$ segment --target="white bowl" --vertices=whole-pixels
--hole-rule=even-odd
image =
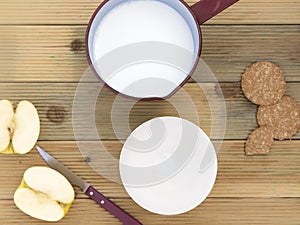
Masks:
[[[145,122],[133,131],[124,144],[120,157],[120,175],[124,186],[129,195],[138,205],[151,212],[164,215],[172,215],[184,213],[196,207],[203,202],[213,188],[217,173],[217,159],[214,147],[208,136],[199,127],[188,121],[177,117],[160,117]]]

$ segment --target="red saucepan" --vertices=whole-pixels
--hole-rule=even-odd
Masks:
[[[202,0],[190,7],[182,0],[105,0],[95,11],[89,23],[86,34],[86,53],[88,61],[94,71],[96,76],[107,86],[117,93],[122,95],[140,99],[158,99],[167,98],[174,94],[179,88],[185,84],[195,70],[201,53],[202,41],[200,25],[239,0]]]

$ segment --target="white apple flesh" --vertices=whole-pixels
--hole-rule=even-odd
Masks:
[[[37,110],[36,109],[33,104],[28,101],[21,101],[18,105],[15,113],[14,114],[12,103],[7,100],[1,100],[0,103],[0,153],[6,153],[10,154],[15,153],[20,154],[24,154],[30,151],[34,146],[38,139],[40,131],[40,122]]]
[[[14,195],[14,201],[16,205],[21,211],[30,216],[41,220],[48,221],[58,221],[62,219],[67,213],[73,201],[75,196],[73,187],[65,177],[58,172],[54,170],[47,167],[39,167],[35,166],[37,167],[32,167],[26,170],[23,177],[22,183],[16,191]]]
[[[7,100],[1,100],[0,103],[0,152],[1,152],[7,149],[10,143],[11,130],[12,128],[11,126],[13,122],[14,117],[14,113],[12,103]]]

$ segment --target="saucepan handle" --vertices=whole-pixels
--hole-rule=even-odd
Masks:
[[[216,15],[230,6],[239,1],[240,0],[201,0],[190,7],[196,16],[199,23],[199,24],[203,24],[203,23]]]

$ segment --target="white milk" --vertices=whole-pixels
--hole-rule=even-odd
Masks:
[[[100,22],[96,30],[93,42],[93,49],[92,56],[95,61],[113,50],[129,44],[153,41],[162,42],[175,45],[188,51],[193,54],[195,50],[193,35],[187,23],[179,13],[171,7],[159,1],[153,0],[129,0],[120,4],[108,12]],[[166,87],[158,93],[154,86],[151,90],[145,90],[144,84],[135,83],[135,86],[128,88],[129,85],[141,79],[151,77],[164,79],[174,84],[173,86],[180,84],[186,78],[187,74],[179,69],[163,63],[151,62],[130,62],[134,64],[120,69],[111,76],[103,78],[111,87],[120,92],[122,91],[129,95],[136,97],[158,97],[154,95],[166,95],[173,87]],[[166,53],[159,49],[155,49],[158,57]],[[154,78],[153,82],[146,82],[148,87],[150,84],[155,86],[158,80]],[[192,58],[189,63],[191,68],[196,58]],[[156,87],[160,89],[163,87]]]

